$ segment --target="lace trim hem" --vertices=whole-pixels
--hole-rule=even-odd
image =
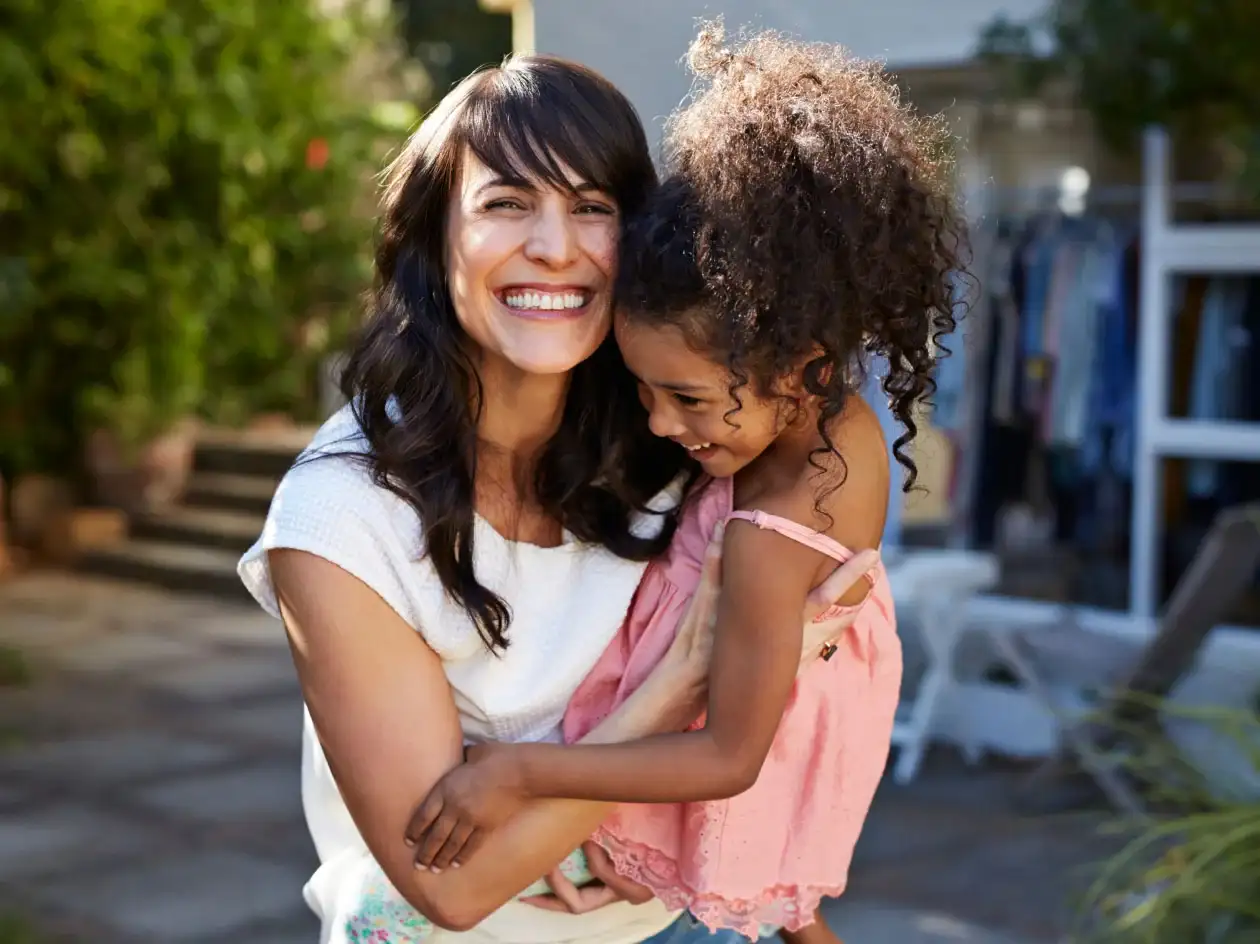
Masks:
[[[782,884],[766,888],[753,899],[734,898],[711,892],[701,892],[684,880],[676,861],[653,847],[624,839],[601,826],[592,837],[608,853],[618,874],[651,890],[656,898],[673,910],[685,909],[712,931],[730,929],[754,940],[782,929],[797,931],[811,924],[822,898],[842,895],[848,879],[829,884]]]

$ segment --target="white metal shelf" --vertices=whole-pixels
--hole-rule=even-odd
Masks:
[[[1144,251],[1153,252],[1162,259],[1166,272],[1176,272],[1212,274],[1219,273],[1246,273],[1260,270],[1260,227],[1234,224],[1176,224],[1152,239],[1150,247],[1144,247]]]
[[[1260,423],[1175,419],[1167,417],[1170,341],[1170,283],[1173,273],[1214,274],[1260,272],[1260,225],[1173,224],[1170,219],[1170,142],[1163,128],[1151,128],[1145,134],[1143,160],[1141,308],[1139,316],[1136,442],[1132,515],[1130,577],[1130,614],[1142,619],[1154,619],[1159,609],[1159,576],[1161,572],[1163,459],[1170,457],[1231,461],[1260,461]]]
[[[1155,455],[1168,458],[1187,458],[1229,461],[1260,462],[1260,424],[1252,422],[1202,420],[1197,419],[1163,419],[1155,423],[1151,430],[1150,448]]]

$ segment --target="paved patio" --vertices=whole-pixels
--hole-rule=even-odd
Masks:
[[[247,606],[67,574],[47,573],[0,585],[0,642],[24,650],[35,670],[35,684],[25,690],[0,690],[0,907],[26,912],[47,933],[90,944],[223,944],[245,940],[281,944],[314,944],[318,927],[300,899],[300,889],[316,862],[300,814],[298,779],[300,699],[280,625]],[[1068,926],[1067,898],[1082,885],[1080,869],[1104,850],[1088,820],[1031,821],[1007,811],[1013,771],[971,770],[937,754],[914,786],[885,789],[867,828],[848,897],[831,905],[833,925],[852,944],[1030,944],[1060,940]]]

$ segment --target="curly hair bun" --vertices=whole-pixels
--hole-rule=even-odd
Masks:
[[[735,58],[734,54],[725,44],[725,30],[720,18],[704,24],[690,46],[686,58],[690,70],[698,76],[713,76],[730,68]]]

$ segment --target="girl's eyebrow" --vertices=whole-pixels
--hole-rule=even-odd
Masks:
[[[650,385],[674,392],[685,393],[689,394],[708,391],[709,387],[703,384],[673,383],[644,381]]]

